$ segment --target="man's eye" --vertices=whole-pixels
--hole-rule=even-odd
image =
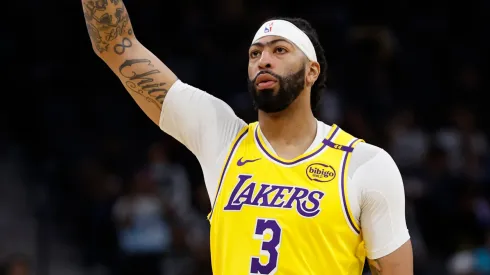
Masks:
[[[287,52],[287,50],[283,47],[277,47],[275,50],[276,53],[283,54]]]
[[[250,53],[250,57],[253,58],[255,58],[259,56],[260,54],[260,52],[258,51],[253,51]]]

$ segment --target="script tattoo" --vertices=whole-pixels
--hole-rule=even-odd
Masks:
[[[125,61],[119,68],[120,74],[128,80],[125,83],[128,89],[144,97],[149,102],[154,103],[160,110],[168,90],[163,87],[167,84],[164,82],[155,82],[152,76],[161,72],[153,67],[155,66],[147,59],[131,59]]]
[[[82,0],[83,5],[83,9],[87,27],[90,37],[95,49],[100,53],[108,51],[110,42],[126,34],[132,35],[132,31],[129,33],[131,29],[129,17],[123,2],[120,0]]]

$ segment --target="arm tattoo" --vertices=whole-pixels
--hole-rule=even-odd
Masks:
[[[126,48],[128,48],[132,46],[132,44],[131,40],[127,38],[123,38],[122,42],[114,46],[114,52],[119,55],[121,55],[125,52]]]
[[[381,268],[378,260],[368,260],[369,267],[372,275],[381,275]]]
[[[152,103],[161,109],[163,102],[168,90],[163,87],[167,84],[164,82],[155,82],[152,76],[161,72],[157,68],[156,70],[150,60],[146,59],[129,59],[119,66],[119,73],[127,80],[125,84],[128,89],[144,97],[147,101]]]
[[[133,31],[127,11],[122,0],[82,0],[84,14],[88,30],[94,49],[100,54],[111,51],[118,55],[123,55],[128,49],[132,47],[134,42]],[[146,101],[151,103],[161,110],[164,99],[168,91],[165,87],[167,83],[155,81],[156,75],[162,72],[155,68],[149,59],[128,59],[121,64],[118,69],[122,80],[128,91],[133,92],[143,97]]]
[[[111,42],[122,36],[127,35],[131,36],[132,32],[129,17],[123,2],[120,0],[82,0],[83,9],[86,23],[90,38],[94,47],[100,54],[108,51]],[[127,42],[122,46],[129,47]]]

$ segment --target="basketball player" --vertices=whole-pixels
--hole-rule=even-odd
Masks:
[[[213,273],[219,275],[264,274],[310,275],[325,274],[339,275],[361,274],[366,256],[370,259],[372,273],[387,275],[413,275],[411,243],[405,221],[403,184],[398,168],[387,152],[350,135],[336,125],[327,125],[315,119],[312,110],[318,102],[321,90],[326,80],[326,63],[323,50],[312,27],[303,19],[276,19],[265,22],[257,31],[251,42],[248,67],[249,89],[258,112],[258,122],[248,125],[234,114],[230,107],[220,100],[203,91],[184,83],[168,68],[136,39],[126,10],[121,0],[82,0],[87,26],[95,52],[117,75],[136,102],[151,120],[193,152],[202,166],[207,189],[213,208],[208,218],[211,224],[211,250]]]

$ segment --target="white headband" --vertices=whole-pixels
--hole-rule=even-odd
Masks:
[[[267,36],[279,36],[285,38],[293,43],[307,56],[310,61],[317,61],[316,53],[313,45],[311,41],[306,34],[292,23],[284,20],[273,20],[267,22],[263,24],[257,32],[253,40],[252,44],[257,42],[261,38]]]

